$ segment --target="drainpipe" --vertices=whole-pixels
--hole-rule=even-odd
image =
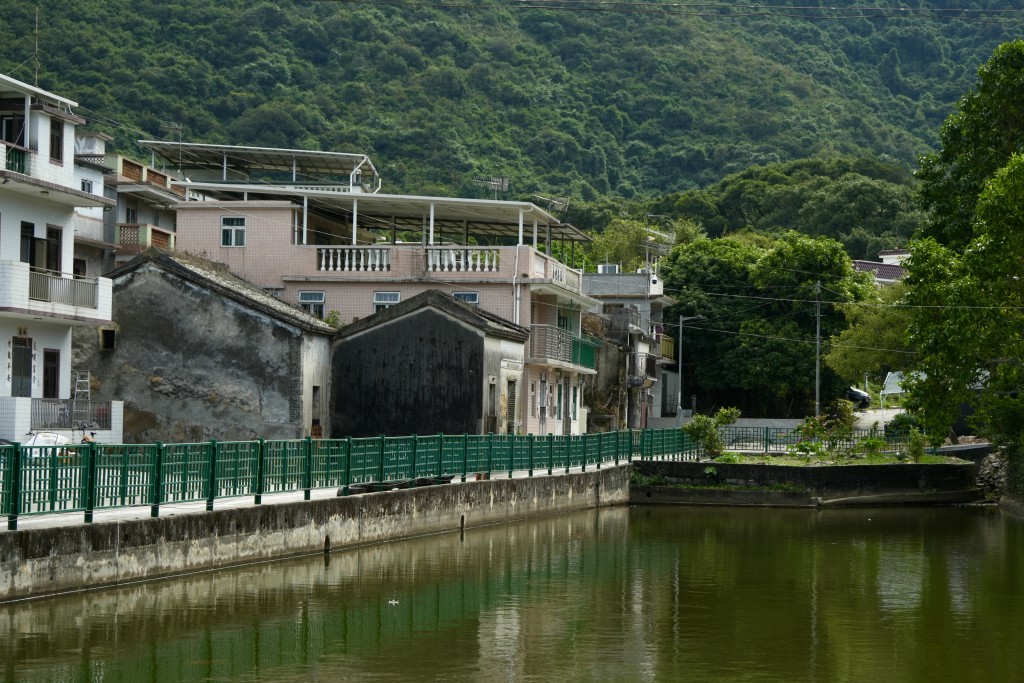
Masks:
[[[355,198],[353,198],[352,213],[352,243],[354,247],[357,243],[357,233],[358,211],[358,200]]]
[[[308,196],[304,195],[303,200],[303,213],[302,236],[302,244],[304,245],[308,244]]]
[[[434,243],[434,232],[435,210],[435,206],[434,202],[430,202],[429,223],[429,237],[428,244],[432,246]]]

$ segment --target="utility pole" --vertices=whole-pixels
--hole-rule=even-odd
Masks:
[[[815,418],[819,417],[820,411],[820,356],[821,334],[821,320],[820,301],[821,283],[820,280],[815,283],[816,324],[816,353],[815,376]]]
[[[678,321],[677,347],[678,365],[677,407],[676,420],[676,427],[681,428],[683,419],[683,385],[682,338],[683,322],[694,320],[705,320],[704,316],[700,315],[687,317],[680,315]]]

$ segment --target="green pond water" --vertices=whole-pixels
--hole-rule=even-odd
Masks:
[[[771,681],[1000,681],[1024,681],[1024,525],[991,509],[934,508],[809,511],[760,509],[637,507],[593,511],[294,560],[0,606],[0,681]]]

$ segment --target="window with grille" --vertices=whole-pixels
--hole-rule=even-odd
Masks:
[[[464,303],[472,305],[479,305],[479,293],[475,291],[459,291],[452,294],[453,298]]]

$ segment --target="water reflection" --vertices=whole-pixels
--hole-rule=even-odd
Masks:
[[[5,681],[229,681],[348,680],[854,681],[1024,680],[1017,644],[1024,629],[1024,576],[1019,572],[1024,546],[1023,525],[985,511],[961,509],[811,511],[665,508],[623,508],[548,518],[529,523],[465,531],[402,543],[0,607],[0,674]]]

